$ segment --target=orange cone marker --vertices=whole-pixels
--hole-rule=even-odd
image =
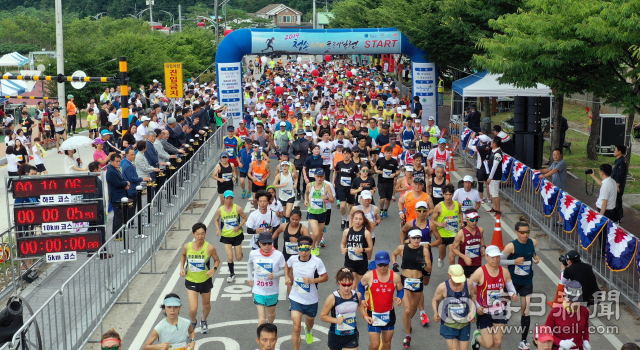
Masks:
[[[502,232],[501,226],[500,215],[498,214],[496,218],[496,222],[494,228],[491,244],[497,246],[501,251],[504,250],[504,246]]]

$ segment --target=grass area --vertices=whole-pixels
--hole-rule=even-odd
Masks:
[[[584,171],[589,168],[597,169],[601,164],[606,163],[613,164],[616,159],[612,156],[599,156],[598,160],[588,160],[586,150],[588,136],[573,130],[568,130],[566,134],[566,141],[572,143],[571,148],[572,154],[565,150],[564,158],[568,166],[568,170],[580,177],[584,176]],[[571,128],[588,132],[588,124],[589,120],[582,105],[565,101],[563,115],[568,121]],[[640,155],[632,154],[630,163],[631,165],[629,170],[633,177],[640,179]],[[625,193],[640,193],[640,181],[628,181],[626,186]],[[502,112],[492,117],[492,124],[499,124],[503,121],[513,117],[513,113]],[[549,156],[550,146],[549,142],[545,142],[544,151],[546,160]]]

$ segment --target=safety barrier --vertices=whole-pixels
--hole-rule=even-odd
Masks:
[[[520,191],[516,192],[512,175],[507,182],[502,183],[500,189],[501,196],[509,200],[516,209],[528,217],[530,223],[534,224],[533,229],[537,226],[542,232],[548,236],[548,247],[538,249],[549,250],[556,250],[561,249],[565,251],[574,250],[580,252],[581,260],[591,265],[595,274],[608,291],[620,291],[620,301],[624,301],[631,310],[640,315],[640,310],[638,304],[640,300],[640,282],[635,264],[632,263],[630,267],[623,271],[614,271],[609,268],[603,255],[607,233],[606,226],[588,250],[582,250],[577,226],[572,233],[565,232],[562,225],[557,224],[559,217],[556,210],[551,216],[544,215],[543,202],[540,193],[536,191],[532,182],[525,180]],[[465,161],[458,164],[464,167],[470,166],[475,175],[476,158],[473,157],[459,145],[455,153]],[[457,125],[458,131],[462,131],[463,126]],[[558,248],[552,248],[557,244]]]
[[[165,273],[157,271],[155,258],[159,249],[166,249],[166,236],[177,222],[180,231],[180,216],[190,206],[193,213],[193,201],[209,178],[220,156],[227,127],[226,123],[205,141],[201,141],[189,159],[159,188],[147,187],[145,191],[156,191],[154,198],[137,210],[136,214],[119,230],[63,284],[59,291],[54,294],[25,322],[23,327],[14,335],[10,349],[15,350],[26,348],[72,350],[81,348],[88,342],[91,335],[99,327],[102,334],[102,320],[116,304],[137,304],[129,299],[129,285],[138,273]],[[111,259],[100,259],[102,254],[112,254]],[[150,271],[142,271],[143,267],[148,264]]]

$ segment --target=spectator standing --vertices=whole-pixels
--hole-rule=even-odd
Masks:
[[[36,137],[34,140],[34,144],[32,150],[34,162],[39,176],[40,174],[49,175],[45,167],[43,158],[46,156],[46,152],[42,146],[40,137]]]
[[[623,216],[623,207],[622,198],[624,194],[626,183],[628,168],[627,164],[625,161],[625,157],[627,149],[625,145],[616,145],[614,156],[617,158],[614,164],[612,171],[611,176],[615,181],[617,185],[617,190],[615,206],[615,215],[613,220],[619,224]]]
[[[87,121],[89,125],[89,137],[93,139],[94,137],[98,137],[98,118],[93,109],[91,108],[87,109],[87,113],[88,111]]]
[[[124,197],[128,197],[127,192],[130,188],[130,182],[126,181],[120,170],[120,166],[122,158],[121,155],[116,153],[110,156],[110,164],[107,168],[106,179],[108,186],[109,200],[114,210],[113,209],[114,214],[112,224],[112,234],[115,234],[122,226],[124,222],[121,200]]]
[[[561,149],[556,149],[553,153],[553,157],[554,161],[548,169],[540,169],[541,174],[539,176],[540,180],[551,176],[551,181],[554,186],[558,187],[563,190],[567,190],[567,165],[563,158],[563,153]]]
[[[488,160],[489,164],[490,172],[486,181],[488,188],[488,193],[493,203],[493,207],[489,212],[497,215],[501,214],[500,209],[500,200],[499,187],[502,177],[502,163],[503,155],[500,148],[501,140],[498,136],[495,136],[491,144],[491,153]]]
[[[562,272],[560,283],[566,285],[567,285],[568,281],[576,281],[583,285],[584,300],[588,306],[594,305],[594,301],[597,293],[600,292],[592,266],[581,261],[579,253],[574,250],[570,250],[564,257],[564,261],[561,267]]]
[[[413,113],[416,114],[416,118],[418,119],[422,119],[423,106],[422,105],[420,102],[419,96],[414,96],[413,100],[414,102],[413,109]]]
[[[470,108],[470,112],[466,114],[465,120],[468,124],[469,130],[470,128],[473,132],[477,133],[481,132],[481,124],[480,126],[481,115],[479,111],[478,112],[475,104],[471,104]]]
[[[596,183],[601,186],[600,189],[599,196],[596,202],[596,206],[601,215],[605,216],[614,221],[616,194],[617,196],[617,185],[615,180],[611,178],[612,168],[610,164],[602,164],[599,168],[600,179],[596,176],[594,171],[590,174]]]
[[[74,102],[74,96],[72,95],[68,95],[67,98],[68,98],[67,107],[67,121],[68,119],[67,128],[67,134],[72,137],[76,130],[76,120],[77,108]]]

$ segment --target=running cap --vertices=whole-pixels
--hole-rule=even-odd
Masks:
[[[314,177],[323,176],[324,178],[325,174],[323,169],[317,169],[314,174],[316,176]]]
[[[364,189],[361,193],[361,199],[372,199],[372,195],[371,191],[365,190]]]
[[[380,251],[375,254],[375,262],[377,265],[380,264],[386,264],[388,265],[390,261],[390,257],[388,252],[384,251]]]
[[[413,172],[414,170],[414,169],[412,165],[406,165],[405,168],[405,173],[406,171]]]
[[[440,138],[438,141],[439,144],[446,144],[447,142],[445,138]]]
[[[454,264],[449,266],[448,273],[450,276],[453,282],[458,283],[464,283],[466,280],[462,266],[458,264]]]
[[[259,234],[258,241],[260,243],[273,243],[273,241],[272,234],[269,232],[263,232]]]
[[[280,166],[290,166],[290,163],[288,161],[284,161],[280,163]],[[285,153],[281,154],[284,155],[285,155]],[[287,154],[286,154],[287,156],[289,155]]]
[[[231,126],[231,125],[227,127],[227,131],[234,131],[235,130],[234,126]]]
[[[305,126],[311,126],[311,122],[312,121],[309,120],[305,121]]]
[[[468,219],[480,218],[479,214],[478,213],[475,209],[470,209],[464,212],[464,216]]]
[[[435,121],[434,117],[433,116],[429,116],[428,119],[430,121]]]
[[[181,301],[179,298],[175,297],[170,297],[165,299],[164,298],[163,304],[166,308],[168,306],[175,307],[180,307],[181,305]]]
[[[286,127],[286,122],[280,122],[279,126],[282,127]]]
[[[416,209],[419,208],[427,208],[428,210],[428,206],[426,202],[424,201],[420,201],[416,203],[415,207]]]
[[[428,131],[424,131],[422,134],[424,136],[428,136],[426,137],[430,136],[430,133]]]
[[[408,232],[408,236],[411,237],[422,237],[422,232],[419,228],[416,228],[412,229]]]
[[[305,133],[304,129],[298,129],[297,132],[298,135],[302,134],[306,134]]]
[[[538,325],[535,330],[535,339],[537,339],[538,343],[543,343],[549,341],[553,341],[553,334],[552,330],[550,326],[542,325]]]
[[[465,177],[464,175],[463,182],[473,182],[474,180],[472,176],[470,175],[466,175]]]
[[[234,198],[234,194],[232,190],[226,190],[224,193],[224,198],[226,198],[230,197]]]
[[[583,293],[581,284],[577,281],[573,280],[572,281],[568,281],[565,285],[564,291],[565,293],[565,297],[569,300],[573,302],[579,302],[583,301]]]
[[[501,255],[501,251],[500,250],[497,246],[493,245],[490,245],[486,247],[485,251],[485,255],[486,255],[490,257],[497,257]]]
[[[229,154],[225,151],[224,150],[221,154],[221,158],[229,158]]]

